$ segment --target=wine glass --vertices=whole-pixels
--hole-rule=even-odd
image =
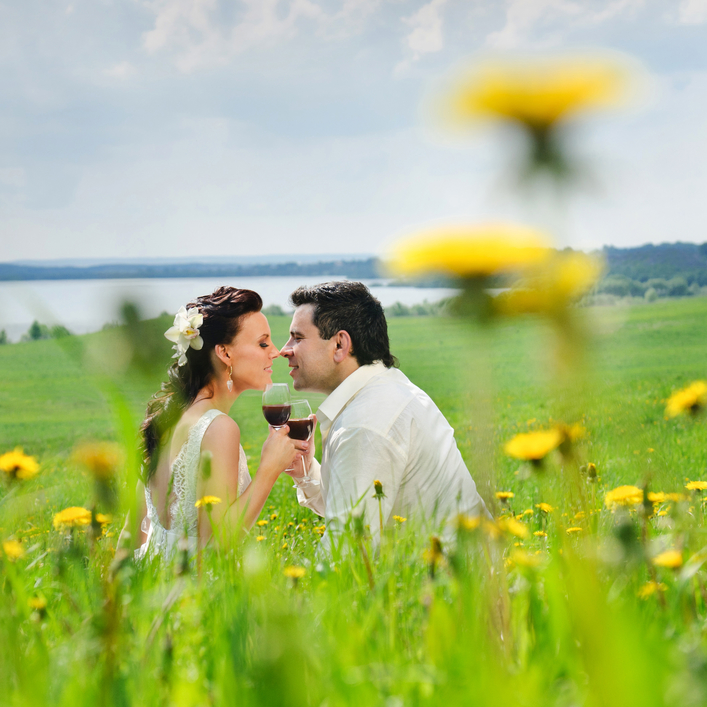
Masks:
[[[314,426],[314,420],[312,414],[311,408],[307,400],[296,400],[291,402],[291,415],[288,423],[289,427],[288,437],[302,441],[308,441],[311,437]],[[314,479],[309,476],[303,457],[302,462],[304,474],[300,480],[306,482],[315,483]],[[286,470],[293,471],[294,467]]]
[[[267,387],[263,393],[262,400],[262,410],[265,418],[270,425],[275,429],[279,429],[286,425],[290,417],[291,410],[289,386],[285,383],[274,383]]]

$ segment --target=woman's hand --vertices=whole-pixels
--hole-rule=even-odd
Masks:
[[[270,428],[270,432],[262,447],[260,468],[278,475],[287,468],[292,466],[295,460],[301,453],[305,453],[307,443],[294,440],[288,437],[289,427],[285,426],[279,429]]]

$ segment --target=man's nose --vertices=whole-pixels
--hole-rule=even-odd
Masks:
[[[280,353],[281,356],[288,358],[293,355],[293,353],[291,345],[291,340],[288,340],[285,345],[281,348]]]

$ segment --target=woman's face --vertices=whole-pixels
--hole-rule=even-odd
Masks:
[[[260,312],[245,315],[242,319],[239,332],[230,345],[226,347],[231,357],[233,369],[234,392],[240,393],[245,390],[252,389],[264,390],[271,382],[272,372],[272,361],[279,356],[279,351],[273,344],[271,340],[270,328],[266,317]]]

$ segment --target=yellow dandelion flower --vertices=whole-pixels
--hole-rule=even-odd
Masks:
[[[21,447],[16,447],[13,451],[0,455],[0,470],[8,474],[8,477],[13,479],[26,480],[35,476],[39,471],[39,465],[34,457],[25,455]]]
[[[537,537],[546,538],[548,537],[547,533],[543,531],[534,531],[533,535]]]
[[[514,458],[522,460],[538,462],[559,446],[562,441],[562,436],[559,430],[555,429],[549,430],[518,434],[504,445],[504,450],[506,454]]]
[[[199,508],[201,507],[205,507],[209,509],[214,505],[220,504],[222,501],[219,497],[211,496],[207,495],[196,501],[195,507]]]
[[[643,490],[637,487],[630,485],[625,485],[616,488],[608,492],[605,497],[605,504],[608,509],[613,510],[618,506],[631,506],[643,503]]]
[[[266,536],[262,535],[260,535],[256,537],[256,541],[259,542],[266,540]]]
[[[648,492],[647,496],[647,500],[654,504],[660,504],[666,502],[667,498],[666,494],[663,492]]]
[[[666,404],[666,408],[665,412],[668,417],[675,417],[684,412],[695,414],[707,405],[707,381],[700,380],[692,383],[686,387],[672,394]]]
[[[466,123],[470,120],[487,119],[499,119],[519,123],[534,131],[547,130],[559,122],[584,111],[615,105],[621,101],[628,85],[628,70],[616,61],[604,57],[571,55],[562,57],[526,57],[522,59],[490,60],[477,64],[472,72],[459,79],[449,102],[449,120],[454,123]]]
[[[306,572],[306,568],[299,566],[288,566],[284,568],[283,573],[286,577],[293,579],[299,579],[305,576]]]
[[[681,567],[683,563],[682,552],[672,549],[671,550],[667,550],[659,554],[652,559],[652,563],[656,566],[674,569]]]
[[[96,522],[101,525],[109,525],[112,521],[112,516],[108,514],[96,513],[95,518]]]
[[[481,522],[481,518],[478,516],[468,516],[464,514],[459,514],[456,520],[457,528],[461,530],[471,531],[476,529],[480,527]]]
[[[388,267],[395,275],[414,276],[430,273],[441,273],[466,278],[485,277],[498,273],[521,269],[548,257],[550,252],[550,240],[545,234],[525,226],[495,223],[476,226],[451,226],[434,229],[417,234],[400,241],[394,247],[387,259]]]
[[[495,493],[496,498],[500,500],[505,503],[510,499],[514,498],[514,493],[509,491],[499,491]]]
[[[279,515],[275,512],[271,514],[270,518],[271,520],[275,520],[278,516]]]
[[[113,477],[122,462],[123,456],[120,446],[114,443],[108,442],[88,442],[80,445],[76,448],[72,456],[74,462],[86,468],[96,477],[100,479],[108,479]]]
[[[528,537],[529,533],[528,527],[524,524],[512,518],[498,519],[497,524],[499,530],[506,533],[519,538],[524,539]]]
[[[36,611],[42,612],[46,609],[47,603],[46,599],[42,596],[36,596],[28,599],[28,604],[30,608]]]
[[[535,504],[535,507],[547,514],[548,514],[554,511],[554,508],[549,504],[544,502],[540,502],[542,503]]]
[[[541,559],[539,556],[530,554],[525,551],[516,549],[511,552],[509,558],[513,565],[524,568],[533,569],[539,567],[541,563]]]
[[[576,527],[571,527],[566,529],[566,533],[569,535],[575,534],[581,532],[582,532],[583,528],[574,526]]]
[[[603,260],[583,253],[561,252],[554,254],[545,262],[527,271],[522,279],[515,284],[511,289],[499,294],[494,300],[494,307],[500,314],[509,315],[536,314],[549,314],[562,310],[588,293],[602,275],[604,268]],[[578,425],[563,425],[562,429],[570,441],[582,435],[584,428]]]
[[[25,554],[25,550],[22,544],[15,540],[8,540],[2,542],[2,548],[5,555],[13,562],[22,558]]]
[[[263,520],[260,520],[255,524],[261,527],[268,525],[269,521],[265,519],[261,519]]]
[[[685,488],[692,491],[703,491],[707,489],[707,481],[703,481],[699,480],[700,481],[692,481],[686,484]]]
[[[90,511],[82,507],[69,507],[54,515],[53,520],[53,525],[55,529],[59,529],[63,527],[78,527],[90,525],[92,519],[92,515]]]
[[[401,524],[406,522],[407,518],[398,515],[394,515],[393,518],[397,523]]]
[[[639,598],[644,599],[644,600],[655,594],[659,592],[664,592],[667,590],[667,586],[665,584],[653,581],[649,581],[640,588],[637,594]]]
[[[671,501],[675,503],[683,502],[688,500],[688,496],[684,494],[678,493],[666,493],[666,499]]]

